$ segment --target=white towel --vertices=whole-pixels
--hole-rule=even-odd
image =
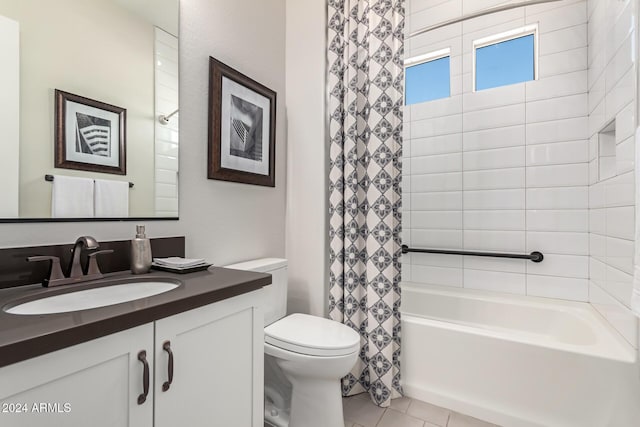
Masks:
[[[52,218],[89,218],[94,217],[94,184],[92,179],[55,175],[52,188]]]
[[[633,286],[631,302],[631,307],[633,312],[640,317],[640,211],[639,207],[640,197],[640,149],[637,148],[640,141],[640,128],[636,129],[635,142],[636,143],[635,158],[635,236],[634,271]]]
[[[94,201],[95,211],[95,217],[99,218],[120,217],[129,217],[129,183],[124,181],[104,180],[95,179],[95,197]]]

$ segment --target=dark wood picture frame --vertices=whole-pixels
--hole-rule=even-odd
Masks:
[[[228,181],[264,186],[275,187],[275,159],[276,119],[276,104],[277,96],[276,92],[210,56],[209,67],[209,124],[208,147],[208,179]],[[222,167],[222,96],[223,76],[228,79],[268,99],[270,104],[269,129],[268,134],[269,142],[268,166],[269,174],[265,175]]]
[[[54,168],[60,168],[113,174],[122,175],[126,175],[126,109],[56,89],[55,94],[55,155]],[[67,101],[92,107],[113,113],[117,115],[119,123],[118,142],[119,150],[118,163],[118,167],[69,160],[66,148],[66,137],[67,129],[66,127]]]

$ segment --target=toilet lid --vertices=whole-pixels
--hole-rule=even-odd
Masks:
[[[279,320],[265,328],[265,342],[280,348],[298,353],[315,356],[338,356],[350,354],[359,350],[360,344],[360,338],[359,334],[347,326],[335,321],[311,315],[296,313]]]

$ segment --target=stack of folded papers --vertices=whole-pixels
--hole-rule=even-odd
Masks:
[[[179,257],[170,257],[166,258],[153,258],[153,264],[160,267],[163,267],[177,270],[190,269],[203,266],[210,266],[204,259],[190,259]]]

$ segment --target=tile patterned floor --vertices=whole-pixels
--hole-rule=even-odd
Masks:
[[[355,396],[343,399],[345,422],[345,427],[498,427],[498,426],[461,414],[414,399],[407,398],[393,399],[390,408],[383,409],[376,406],[371,402],[365,393]]]

